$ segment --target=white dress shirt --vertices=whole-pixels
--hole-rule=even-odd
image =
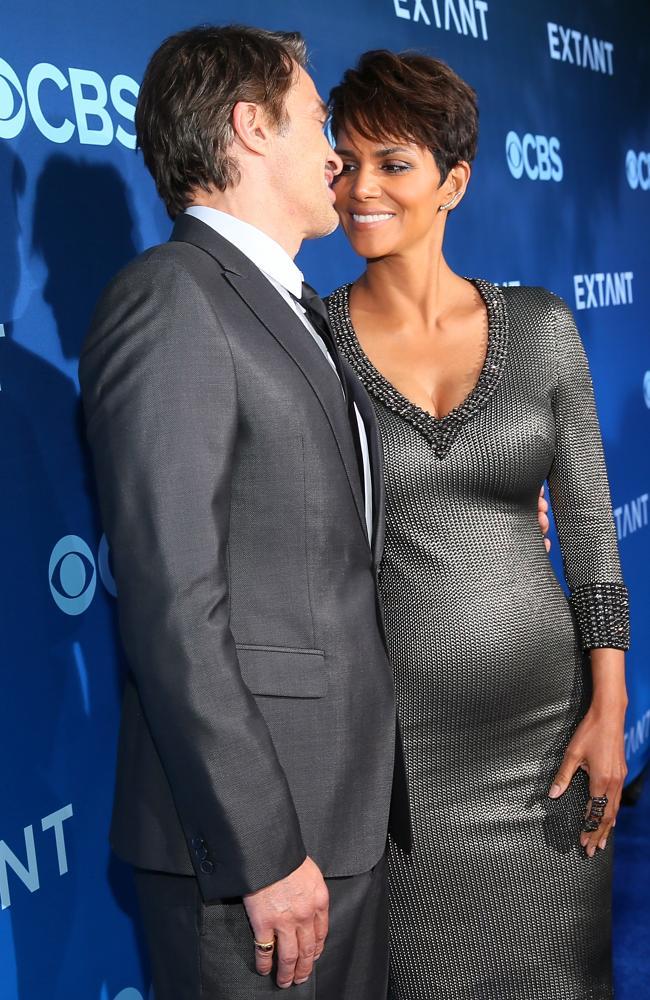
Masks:
[[[304,278],[302,273],[286,251],[274,240],[256,227],[229,214],[206,206],[191,206],[184,212],[205,223],[240,250],[260,270],[300,319],[337,375],[335,365],[323,340],[308,320],[304,308],[295,300],[301,297]],[[368,443],[365,425],[356,405],[353,404],[358,425],[363,464],[365,513],[366,526],[369,540],[372,541],[372,486]]]

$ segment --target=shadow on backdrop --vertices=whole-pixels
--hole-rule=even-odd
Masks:
[[[30,259],[19,224],[19,201],[25,189],[25,172],[19,158],[0,143],[0,222],[4,233],[0,306],[6,336],[0,342],[0,456],[4,484],[0,496],[0,589],[3,595],[3,653],[7,663],[5,745],[11,748],[0,764],[3,798],[12,805],[3,811],[1,836],[24,864],[27,856],[23,827],[33,825],[40,886],[33,894],[9,871],[11,905],[0,917],[11,922],[16,962],[16,996],[21,1000],[98,996],[105,982],[111,998],[125,986],[120,934],[116,933],[114,903],[131,916],[136,908],[128,872],[109,860],[107,839],[118,720],[120,666],[113,601],[97,575],[97,547],[101,533],[76,384],[54,365],[19,342],[32,342],[37,291],[18,319],[14,315],[22,261]],[[116,170],[109,165],[90,165],[61,155],[48,159],[36,185],[32,245],[48,269],[43,295],[52,312],[55,329],[40,328],[38,343],[48,348],[48,336],[58,336],[65,359],[77,358],[94,304],[106,282],[136,253],[126,190]],[[84,614],[65,613],[53,600],[62,578],[50,575],[50,557],[55,544],[67,534],[86,541],[94,557],[86,562],[83,592],[94,586],[95,596]],[[41,830],[41,819],[72,803],[74,815],[64,825],[68,872],[61,877],[53,830]],[[78,959],[94,954],[96,965]],[[122,933],[132,934],[126,921]]]

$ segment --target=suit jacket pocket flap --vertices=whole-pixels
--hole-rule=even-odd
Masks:
[[[311,649],[298,649],[245,644],[237,644],[238,657],[243,679],[251,693],[258,695],[300,698],[317,698],[325,695],[328,687],[323,651]]]

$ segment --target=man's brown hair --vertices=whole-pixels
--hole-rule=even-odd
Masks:
[[[471,163],[476,154],[478,131],[478,110],[476,92],[442,61],[416,52],[393,53],[387,50],[371,50],[361,56],[356,67],[346,71],[340,84],[332,89],[329,100],[331,132],[335,137],[342,128],[351,128],[365,139],[383,141],[408,141],[430,150],[441,174],[441,184],[451,168],[463,160]]]
[[[230,150],[233,139],[232,114],[235,104],[242,101],[260,104],[274,125],[281,129],[286,120],[285,98],[295,79],[296,64],[305,66],[306,44],[298,33],[272,32],[247,26],[231,25],[226,27],[200,26],[176,34],[166,39],[151,58],[142,81],[135,116],[137,144],[172,219],[184,210],[190,202],[190,193],[196,188],[224,190],[240,180],[237,165]]]

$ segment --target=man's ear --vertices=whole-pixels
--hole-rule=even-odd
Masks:
[[[250,152],[264,155],[268,146],[269,141],[272,135],[272,129],[263,108],[259,104],[241,101],[235,104],[232,115],[232,124],[235,142],[241,145]]]

